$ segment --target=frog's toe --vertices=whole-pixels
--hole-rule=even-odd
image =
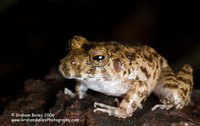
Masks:
[[[114,113],[116,109],[116,107],[111,106],[96,102],[94,104],[95,109],[92,111],[96,113],[98,111],[105,113],[106,113],[110,116],[115,114]],[[98,106],[98,107],[97,108],[97,106]]]
[[[96,113],[98,111],[105,113],[106,113],[110,116],[114,116],[120,118],[126,118],[132,116],[132,113],[128,114],[127,114],[125,109],[122,109],[118,107],[115,107],[107,105],[101,103],[95,102],[94,105],[95,109],[92,111]],[[98,106],[100,107],[97,107]]]
[[[76,96],[75,93],[73,93],[70,89],[66,88],[64,88],[64,94],[67,95],[68,95],[72,98],[74,98]]]
[[[92,111],[95,113],[98,111],[105,113],[106,113],[110,116],[114,115],[114,111],[112,110],[101,108],[96,108]]]
[[[167,110],[175,106],[171,104],[157,104],[153,107],[152,108],[151,110],[153,111],[158,108],[162,109],[166,109]]]
[[[117,108],[115,107],[101,103],[95,102],[94,105],[95,108],[98,106],[102,108],[105,108],[111,110],[115,110]]]

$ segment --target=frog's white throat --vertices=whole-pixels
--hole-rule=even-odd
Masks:
[[[90,89],[103,93],[107,95],[116,96],[121,96],[125,94],[126,94],[127,90],[128,92],[129,87],[128,85],[126,86],[121,86],[121,82],[119,81],[89,81],[81,80],[79,81]]]

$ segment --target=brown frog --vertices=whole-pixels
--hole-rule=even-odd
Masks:
[[[132,45],[118,42],[114,41],[106,42],[89,42],[86,38],[79,36],[74,36],[69,42],[70,46],[68,55],[63,59],[61,61],[59,68],[60,73],[66,78],[71,79],[77,79],[76,92],[81,100],[85,95],[87,90],[90,89],[109,95],[123,98],[118,107],[115,107],[100,103],[96,102],[94,104],[94,112],[101,111],[109,114],[119,118],[124,118],[132,116],[133,113],[138,107],[141,108],[141,102],[147,98],[152,92],[159,97],[162,104],[155,105],[152,109],[153,110],[157,108],[166,109],[174,107],[177,109],[181,109],[185,106],[190,102],[190,97],[193,87],[193,83],[192,68],[187,64],[180,68],[180,70],[175,74],[170,67],[165,59],[152,48],[144,45]],[[74,96],[72,92],[66,88],[65,93]]]

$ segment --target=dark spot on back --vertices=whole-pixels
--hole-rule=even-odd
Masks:
[[[156,72],[155,70],[153,77],[154,80],[155,78]]]
[[[169,73],[173,73],[170,67],[165,67],[167,68],[162,69],[162,74],[166,74],[165,75]]]
[[[126,57],[131,60],[135,60],[135,53],[133,53],[125,52]]]
[[[148,67],[149,65],[153,70],[153,66],[152,65],[154,64],[148,63]]]
[[[147,56],[144,52],[144,57],[147,61],[152,62],[152,58],[151,55]]]
[[[150,74],[148,74],[147,69],[144,67],[140,67],[141,71],[144,73],[147,78],[148,80],[150,76]]]
[[[153,56],[157,58],[158,56],[158,54],[154,52],[153,55]]]
[[[158,69],[158,64],[156,64],[156,69]]]
[[[141,52],[141,51],[140,47],[138,50],[137,48],[137,52]]]

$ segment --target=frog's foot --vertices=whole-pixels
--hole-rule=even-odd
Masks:
[[[107,113],[109,116],[114,115],[115,109],[118,107],[115,107],[107,105],[101,103],[95,102],[94,105],[95,109],[92,111],[96,113],[98,111],[105,113]],[[98,108],[97,106],[101,107],[102,108]]]
[[[75,93],[73,93],[70,89],[66,88],[64,88],[64,94],[67,95],[68,95],[72,98],[74,98],[76,96]]]
[[[126,109],[120,109],[119,107],[115,107],[107,105],[101,103],[95,102],[94,105],[95,109],[92,111],[96,113],[98,111],[105,113],[106,113],[110,116],[114,116],[120,118],[126,118],[132,116],[132,112],[131,114],[127,114],[126,111]],[[98,106],[100,107],[97,107]]]
[[[167,110],[175,106],[171,104],[157,104],[153,107],[152,108],[151,110],[153,111],[158,108],[162,109],[166,109]]]
[[[120,104],[119,99],[117,97],[116,99],[115,97],[114,102],[116,102],[116,103],[119,108]],[[142,109],[143,108],[142,104],[140,104],[138,105],[139,109]]]

